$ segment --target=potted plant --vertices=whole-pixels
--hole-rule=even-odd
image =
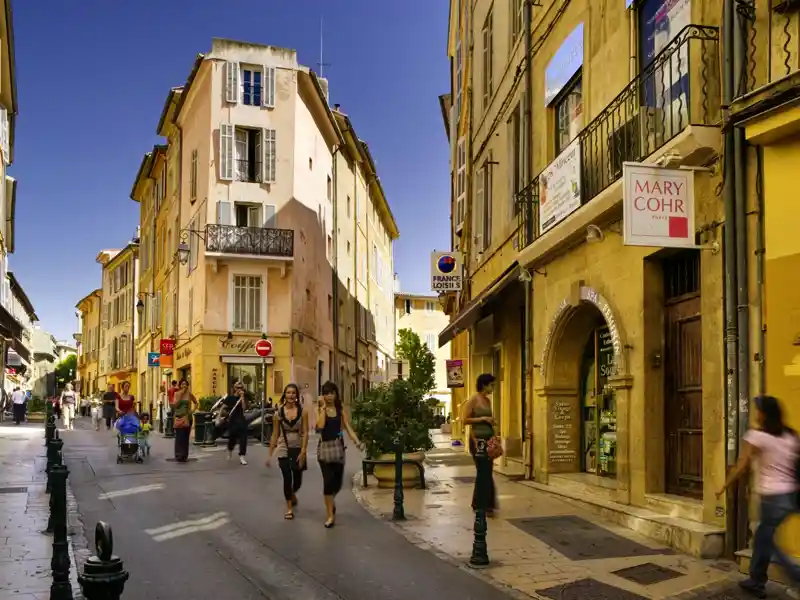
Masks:
[[[351,419],[358,438],[364,443],[366,456],[372,459],[393,460],[398,443],[403,451],[403,458],[420,461],[424,460],[426,451],[434,447],[429,433],[433,414],[423,393],[408,380],[395,380],[388,384],[382,384],[365,391],[356,398],[351,407]],[[395,465],[375,465],[374,474],[380,487],[393,487],[395,479]],[[418,471],[411,465],[403,465],[403,481],[405,487],[416,487],[419,483]]]

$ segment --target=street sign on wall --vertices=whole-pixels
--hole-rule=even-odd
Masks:
[[[159,352],[148,352],[148,367],[160,367],[160,358],[161,356]]]
[[[457,291],[461,291],[463,279],[462,269],[463,261],[463,255],[459,252],[440,252],[434,251],[431,255],[431,290],[438,293]]]
[[[626,162],[623,166],[623,218],[624,222],[623,235],[625,245],[673,248],[696,248],[694,201],[694,171],[687,169],[669,169]]]

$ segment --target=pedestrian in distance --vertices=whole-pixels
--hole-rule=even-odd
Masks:
[[[768,568],[773,556],[796,586],[800,589],[800,565],[787,555],[775,542],[776,530],[793,514],[798,512],[800,452],[800,439],[795,431],[784,424],[781,404],[775,397],[765,395],[755,398],[756,414],[756,427],[745,434],[742,451],[738,463],[729,475],[723,488],[716,494],[718,498],[755,464],[756,490],[760,497],[760,521],[753,540],[753,548],[748,579],[740,582],[742,589],[758,598],[766,598],[765,588],[768,578]]]
[[[476,383],[476,392],[467,402],[464,408],[464,424],[470,425],[469,448],[476,467],[476,476],[473,494],[472,506],[473,510],[485,509],[487,516],[492,516],[497,508],[496,492],[493,476],[493,457],[487,447],[495,436],[495,423],[492,413],[492,405],[490,397],[496,379],[493,374],[485,373],[478,376]]]
[[[295,384],[290,382],[285,388],[280,402],[280,406],[273,416],[273,430],[266,465],[270,468],[272,456],[277,453],[278,462],[283,479],[283,489],[286,506],[285,519],[290,520],[294,519],[294,509],[297,505],[297,492],[301,489],[303,473],[307,468],[307,451],[309,426],[308,417],[299,401],[299,387]]]
[[[78,397],[71,383],[67,383],[60,397],[60,402],[62,414],[62,424],[65,430],[73,430],[73,422],[76,416],[76,407],[78,403]]]
[[[140,435],[142,456],[150,456],[151,446],[150,439],[150,435],[152,431],[152,426],[149,413],[143,412],[140,416],[140,424],[141,428]]]
[[[103,417],[103,402],[101,398],[97,397],[93,397],[90,401],[90,410],[92,425],[95,431],[99,431],[101,422]]]
[[[239,449],[238,456],[241,465],[247,465],[246,457],[247,449],[247,424],[245,418],[245,413],[247,406],[246,390],[243,384],[237,381],[233,385],[231,393],[223,401],[223,409],[225,422],[227,423],[227,430],[228,438],[227,442],[228,460],[232,459],[233,451],[238,442]]]
[[[322,387],[322,396],[318,405],[316,419],[316,429],[319,434],[319,440],[317,450],[317,455],[323,478],[323,491],[326,514],[325,528],[332,528],[335,524],[336,512],[335,497],[341,489],[343,481],[345,464],[345,446],[343,433],[345,430],[353,443],[360,447],[361,445],[357,438],[343,409],[338,388],[334,382],[328,380]]]
[[[173,426],[175,434],[174,443],[174,457],[177,462],[187,462],[189,457],[190,439],[192,420],[192,416],[198,405],[196,398],[192,395],[188,381],[186,379],[182,379],[179,384],[178,391],[174,394],[171,406],[173,417]]]
[[[113,383],[109,383],[107,389],[102,398],[102,415],[105,422],[107,431],[111,431],[112,423],[116,417],[116,408],[119,395],[115,392],[115,387]]]
[[[131,384],[130,381],[124,380],[121,385],[121,393],[117,396],[115,409],[117,418],[120,416],[133,412],[135,408],[135,399],[134,395],[130,393]]]
[[[15,424],[18,425],[25,420],[26,404],[25,394],[23,393],[19,387],[15,387],[11,395],[11,400],[13,407],[13,416]]]

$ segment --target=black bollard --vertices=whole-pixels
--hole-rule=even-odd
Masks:
[[[205,429],[203,443],[204,446],[216,446],[216,441],[215,432],[216,428],[215,424],[214,419],[209,419],[205,425]]]
[[[478,568],[487,566],[490,562],[488,554],[488,549],[486,541],[487,529],[486,505],[489,482],[485,480],[486,473],[484,468],[478,467],[475,484],[477,491],[476,495],[477,503],[475,510],[474,535],[472,552],[469,562],[470,566]],[[482,460],[488,460],[486,440],[478,439],[476,443],[476,449],[475,454],[476,462]]]
[[[174,425],[174,418],[171,412],[167,414],[164,435],[164,437],[169,438],[175,438]]]
[[[46,471],[47,475],[46,492],[50,494],[52,487],[52,482],[50,474],[54,466],[62,464],[61,455],[63,447],[63,441],[58,437],[56,432],[56,437],[49,442],[47,448],[47,458]]]
[[[65,465],[54,465],[51,471],[52,485],[53,545],[53,553],[51,561],[52,576],[53,580],[51,585],[50,600],[72,600],[72,589],[70,581],[70,563],[68,543],[67,502],[67,480],[69,472]]]
[[[404,512],[403,468],[403,447],[398,439],[395,446],[395,474],[394,497],[394,504],[392,520],[397,521],[401,521],[406,519]]]
[[[103,522],[98,522],[95,531],[95,547],[97,554],[86,561],[83,572],[78,574],[78,580],[86,600],[118,600],[122,595],[125,584],[129,577],[129,573],[125,571],[123,563],[119,557],[113,555],[113,534],[110,526]]]
[[[164,413],[163,406],[160,402],[159,405],[158,409],[159,413],[159,420],[158,418],[159,424],[158,430],[162,435],[164,432]]]
[[[56,418],[52,411],[48,415],[46,419],[45,432],[45,445],[56,436],[57,429],[56,422]]]

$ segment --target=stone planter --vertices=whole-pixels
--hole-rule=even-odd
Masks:
[[[375,465],[374,474],[380,488],[393,488],[395,483],[395,467],[393,463],[392,465]],[[403,485],[405,489],[418,488],[420,483],[419,474],[418,469],[413,465],[403,464]],[[413,460],[421,462],[425,459],[425,452],[419,451],[417,452],[403,454],[403,459]],[[381,460],[394,460],[394,454],[382,454],[377,458]]]
[[[45,413],[41,412],[37,412],[35,413],[27,413],[26,417],[26,421],[32,423],[45,423]]]

